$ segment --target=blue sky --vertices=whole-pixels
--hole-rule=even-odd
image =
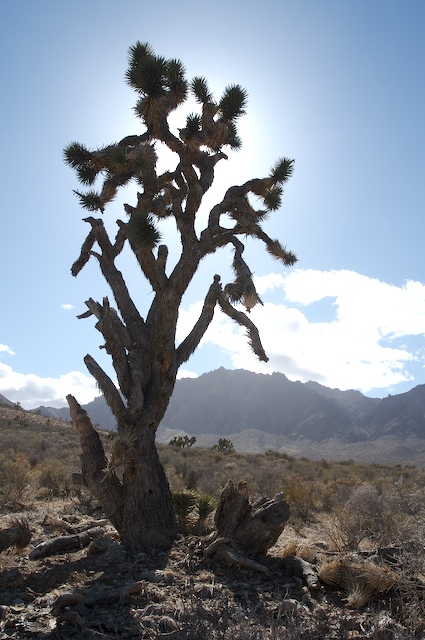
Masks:
[[[2,0],[0,7],[0,35],[2,88],[2,131],[0,271],[3,304],[0,319],[0,393],[27,408],[43,405],[62,406],[69,391],[84,403],[98,394],[82,360],[89,352],[112,374],[92,319],[76,320],[89,296],[99,300],[109,292],[95,264],[89,264],[75,280],[69,272],[88,230],[72,190],[78,187],[74,174],[62,161],[63,147],[75,140],[94,148],[143,131],[132,110],[137,97],[124,81],[128,47],[138,40],[150,43],[158,54],[182,59],[189,77],[204,75],[218,99],[227,84],[240,83],[249,93],[247,114],[239,123],[244,147],[217,166],[216,185],[206,199],[200,222],[229,185],[265,175],[280,156],[296,158],[295,174],[286,187],[282,208],[266,224],[266,231],[297,253],[300,262],[285,271],[258,245],[247,243],[246,255],[265,305],[252,313],[271,361],[265,365],[254,360],[238,327],[218,313],[197,353],[184,366],[187,375],[196,375],[224,366],[269,373],[277,369],[293,380],[316,380],[329,387],[354,388],[374,397],[400,393],[425,382],[425,308],[424,211],[425,3],[421,0],[314,0],[265,0],[257,4],[228,0],[203,6],[192,1],[152,3],[133,0],[96,0],[61,3],[51,0]],[[214,273],[228,279],[230,254],[225,251],[206,261],[184,300],[177,336],[181,340],[191,327]],[[121,264],[142,314],[151,300],[150,291],[128,255]],[[122,203],[135,201],[135,189],[131,188],[106,209],[105,220],[113,234],[115,220],[123,216]],[[162,232],[173,256],[179,245],[170,225]]]

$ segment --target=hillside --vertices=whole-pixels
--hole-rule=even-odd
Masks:
[[[187,378],[178,380],[168,408],[158,432],[159,442],[167,442],[177,434],[196,435],[198,445],[210,446],[221,437],[229,438],[240,451],[260,452],[269,449],[287,451],[292,455],[334,459],[351,458],[357,461],[425,464],[425,385],[418,386],[406,393],[380,399],[367,397],[355,390],[342,391],[328,388],[315,382],[293,382],[281,373],[266,375],[240,370],[228,370],[222,368],[195,378]],[[101,396],[85,406],[94,424],[108,430],[116,428],[114,417]],[[69,420],[69,411],[67,407],[56,409],[41,407],[37,410],[48,417]]]

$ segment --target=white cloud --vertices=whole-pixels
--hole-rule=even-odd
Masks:
[[[74,308],[74,305],[70,304],[62,304],[61,307],[62,308],[66,310],[69,310]]]
[[[267,363],[259,362],[249,349],[244,330],[217,309],[213,321],[200,343],[214,346],[230,359],[234,367],[265,373],[280,371],[293,380],[315,380],[327,386],[344,389],[353,388],[366,392],[372,389],[388,389],[401,382],[414,381],[412,369],[425,363],[425,331],[425,284],[409,281],[402,286],[395,286],[349,271],[322,272],[311,270],[294,270],[285,276],[273,274],[256,278],[258,290],[263,297],[264,305],[253,308],[251,318],[258,327],[265,350],[270,359]],[[13,402],[20,402],[26,410],[43,405],[57,407],[66,406],[66,395],[71,392],[83,405],[99,394],[94,379],[80,372],[72,371],[56,378],[42,378],[33,374],[16,373],[10,366],[0,363],[0,393]],[[198,318],[204,302],[200,301],[180,311],[177,332],[178,341],[184,339]],[[326,300],[331,301],[327,321],[317,321],[314,304]],[[177,377],[196,377],[196,373],[181,368]],[[0,345],[0,353],[13,355],[13,351],[6,345]],[[218,359],[206,362],[205,371],[214,369]]]
[[[177,379],[186,378],[197,378],[198,376],[198,374],[184,369],[180,369],[177,374]]]
[[[0,363],[0,393],[12,402],[20,402],[24,409],[32,409],[42,405],[54,407],[60,407],[67,406],[66,395],[73,394],[82,405],[91,401],[99,394],[94,379],[80,372],[73,371],[55,378],[42,378],[33,374],[23,374],[13,371],[10,366]]]
[[[255,276],[254,281],[257,292],[260,296],[264,294],[267,290],[269,290],[279,286],[282,286],[284,282],[284,275],[272,273],[264,276]]]
[[[9,355],[15,355],[15,352],[8,347],[7,345],[1,344],[0,345],[0,353],[6,353]]]
[[[359,327],[366,328],[368,332],[372,326],[382,335],[389,336],[420,335],[425,333],[425,285],[419,282],[407,281],[403,287],[398,287],[349,271],[338,271],[322,272],[310,270],[296,270],[285,278],[284,286],[287,301],[308,305],[329,296],[334,298],[338,309],[337,318],[340,323],[351,323],[353,328]]]
[[[293,380],[315,380],[327,386],[344,389],[355,388],[365,392],[377,388],[384,389],[401,382],[413,380],[408,365],[421,358],[409,344],[411,336],[425,336],[425,284],[409,281],[404,286],[398,287],[349,271],[322,272],[311,270],[295,270],[284,277],[273,274],[255,279],[259,292],[264,293],[274,287],[282,287],[282,304],[267,302],[253,309],[250,317],[259,329],[263,345],[270,359],[268,363],[260,363],[249,349],[244,330],[219,311],[215,315],[214,320],[205,335],[201,344],[209,343],[217,346],[229,353],[234,367],[265,373],[280,371]],[[203,305],[200,301],[179,315],[179,339],[185,336],[198,316]],[[309,306],[328,297],[332,299],[333,317],[326,322],[314,321],[314,308]],[[402,347],[395,344],[395,339],[406,337]]]

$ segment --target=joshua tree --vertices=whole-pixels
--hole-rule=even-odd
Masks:
[[[174,446],[178,448],[183,448],[187,447],[188,448],[192,447],[195,443],[196,442],[196,438],[197,437],[193,436],[189,438],[186,434],[186,436],[177,436],[172,439],[169,443],[169,445]]]
[[[226,452],[230,451],[234,449],[234,447],[233,443],[229,440],[224,438],[220,439],[217,444],[213,446],[213,450],[214,449],[221,452]]]
[[[227,158],[224,149],[237,150],[242,145],[237,133],[237,121],[245,112],[247,93],[238,85],[228,86],[219,101],[215,100],[204,77],[196,77],[188,83],[182,62],[157,56],[149,45],[138,42],[129,49],[129,64],[125,79],[138,95],[135,111],[144,126],[142,134],[128,136],[119,142],[93,151],[75,141],[65,148],[65,160],[76,172],[80,183],[87,187],[99,181],[99,189],[76,193],[82,207],[92,214],[103,213],[120,188],[134,181],[138,186],[137,202],[124,205],[126,220],[118,220],[115,240],[109,237],[102,219],[90,215],[84,219],[90,229],[71,271],[75,277],[92,257],[97,262],[112,292],[116,307],[111,306],[106,296],[101,303],[90,298],[86,303],[88,310],[78,318],[94,316],[116,373],[119,389],[91,355],[87,355],[84,360],[116,418],[118,432],[111,458],[107,460],[97,433],[74,397],[68,396],[73,421],[80,433],[83,474],[88,485],[100,501],[107,515],[120,533],[123,543],[131,550],[169,547],[177,533],[171,493],[155,447],[155,433],[170,400],[179,367],[192,355],[213,318],[216,306],[246,329],[249,344],[260,360],[267,361],[257,328],[241,308],[249,312],[260,301],[249,269],[243,258],[244,246],[239,237],[245,236],[261,240],[269,253],[285,265],[292,265],[296,260],[295,255],[265,233],[261,225],[268,213],[280,207],[284,184],[292,173],[294,161],[286,158],[277,160],[267,177],[231,187],[209,213],[208,223],[200,234],[195,229],[195,221],[205,193],[213,185],[215,164]],[[200,316],[184,340],[176,345],[176,327],[181,300],[204,257],[227,245],[233,249],[234,281],[222,286],[219,275],[213,275]],[[123,276],[114,262],[127,244],[153,290],[152,304],[142,313],[135,307]],[[168,247],[162,244],[158,224],[169,216],[174,218],[181,245],[181,253],[173,266],[167,266]],[[199,113],[187,115],[183,128],[174,132],[170,129],[169,116],[192,94],[199,105]],[[173,167],[163,173],[157,171],[157,142],[167,146],[176,159]],[[250,193],[260,199],[264,207],[256,211],[250,202]],[[226,215],[227,227],[221,223]]]

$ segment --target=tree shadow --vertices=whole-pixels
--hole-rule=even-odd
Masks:
[[[142,554],[132,557],[121,546],[106,535],[95,539],[91,546],[86,549],[32,561],[25,559],[25,566],[21,563],[21,569],[11,567],[0,575],[0,602],[5,605],[6,629],[20,638],[39,637],[45,640],[68,640],[71,636],[81,638],[93,638],[96,634],[106,638],[124,637],[131,632],[135,633],[141,625],[139,617],[134,615],[135,609],[142,611],[155,600],[155,595],[150,592],[150,584],[155,584],[168,562],[168,553],[152,555]],[[15,576],[14,589],[11,581]]]

